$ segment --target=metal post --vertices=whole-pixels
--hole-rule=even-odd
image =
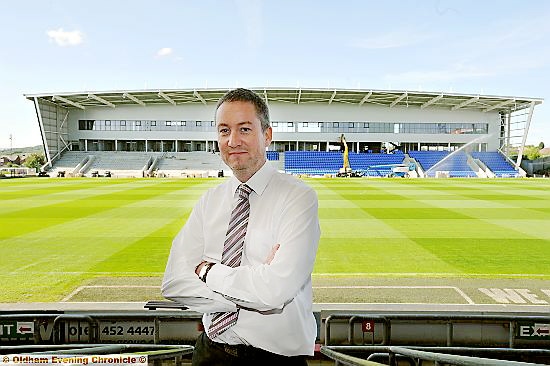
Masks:
[[[514,348],[515,338],[515,329],[516,325],[515,321],[511,320],[509,323],[509,348]]]
[[[394,353],[390,350],[390,352],[388,354],[388,365],[393,366],[397,366],[396,358]]]
[[[511,112],[508,112],[507,116],[506,117],[506,126],[507,130],[506,135],[506,141],[505,139],[506,146],[505,153],[506,151],[506,156],[509,156],[510,154],[511,133]]]
[[[523,152],[530,125],[535,105],[534,101],[530,103],[529,111],[523,136],[521,145],[519,149],[518,154],[516,165],[516,169],[519,169],[521,164]]]
[[[451,347],[453,340],[453,324],[454,323],[450,322],[448,323],[447,324],[447,346]]]

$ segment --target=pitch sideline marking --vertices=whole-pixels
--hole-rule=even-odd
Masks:
[[[481,273],[473,273],[465,274],[449,272],[402,272],[386,272],[382,273],[378,272],[350,272],[328,273],[317,273],[313,272],[312,277],[344,277],[348,276],[353,277],[359,276],[380,277],[406,276],[415,277],[430,277],[435,276],[439,277],[443,276],[457,278],[467,278],[486,277],[490,278],[499,277],[539,277],[550,277],[550,274],[537,274],[515,273],[503,274]]]
[[[534,274],[518,273],[502,274],[480,273],[460,274],[462,273],[430,272],[403,272],[405,273],[395,272],[382,273],[376,272],[347,272],[343,273],[313,273],[312,277],[334,277],[336,278],[349,276],[350,277],[362,276],[375,277],[386,277],[399,276],[404,277],[408,276],[413,277],[440,277],[461,278],[459,279],[468,278],[475,279],[479,277],[484,278],[512,278],[516,277],[527,278],[531,277],[544,278],[550,278],[550,274]],[[127,274],[133,276],[139,275],[148,276],[160,277],[164,275],[164,272],[135,272],[123,271],[119,272],[111,271],[26,271],[26,273],[39,274],[65,274],[69,275],[74,274],[116,275]],[[19,268],[11,272],[15,272],[21,270]]]
[[[52,257],[49,257],[44,259],[32,262],[32,263],[19,267],[10,272],[9,271],[9,275],[14,275],[19,273],[29,268],[40,265],[41,264],[46,262],[50,262],[52,261]],[[26,273],[31,272],[33,271],[26,271]]]

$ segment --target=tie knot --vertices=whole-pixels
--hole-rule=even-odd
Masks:
[[[248,199],[250,194],[252,191],[252,190],[249,186],[245,184],[241,184],[240,186],[239,184],[238,190],[237,188],[239,198],[242,199]]]

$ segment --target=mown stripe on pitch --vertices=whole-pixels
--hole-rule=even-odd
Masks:
[[[47,205],[37,208],[31,208],[12,212],[7,216],[1,216],[0,222],[5,229],[0,231],[0,247],[3,240],[15,237],[13,236],[25,235],[35,231],[43,230],[56,225],[60,225],[69,221],[81,219],[106,212],[129,205],[139,200],[144,200],[148,198],[154,197],[158,200],[160,195],[182,189],[177,185],[171,190],[155,191],[149,186],[145,187],[141,186],[120,191],[106,193],[100,192],[97,194],[69,201]],[[161,180],[155,184],[163,184]],[[195,184],[199,184],[198,180]]]

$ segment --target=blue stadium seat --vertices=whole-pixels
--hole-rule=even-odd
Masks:
[[[279,159],[279,152],[275,151],[267,151],[267,159],[270,161],[278,161]]]
[[[322,175],[329,174],[337,174],[343,166],[343,155],[339,152],[299,151],[287,151],[285,154],[285,163],[284,167],[286,172],[296,174]],[[403,162],[404,157],[404,153],[392,154],[367,154],[350,152],[348,156],[349,157],[350,165],[353,170],[365,171],[372,166],[388,164],[399,164]],[[368,172],[367,176],[386,176],[391,173],[391,168],[387,168],[373,169]]]
[[[408,153],[410,157],[414,158],[422,167],[429,177],[434,177],[437,171],[448,171],[450,177],[477,177],[477,174],[472,170],[468,164],[468,157],[465,152],[461,151],[454,153],[450,153],[447,151],[409,151]]]
[[[512,177],[518,177],[519,175],[518,171],[510,164],[502,154],[497,151],[492,152],[473,152],[471,155],[475,158],[481,161],[494,173],[496,177],[501,177],[505,178]]]

